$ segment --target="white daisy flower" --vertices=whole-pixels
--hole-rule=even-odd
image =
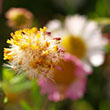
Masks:
[[[74,55],[83,60],[87,69],[91,69],[90,68],[89,64],[92,64],[94,66],[100,66],[104,61],[104,50],[103,50],[106,43],[107,43],[106,39],[103,38],[101,33],[101,29],[99,28],[97,23],[94,21],[88,21],[86,17],[84,16],[77,15],[73,16],[67,16],[64,23],[64,26],[62,26],[63,24],[58,20],[54,20],[50,21],[47,25],[48,29],[52,28],[53,36],[56,35],[53,33],[57,33],[57,36],[62,36],[61,45],[65,48],[66,52],[68,52]],[[56,23],[55,21],[59,22],[60,26],[59,25],[57,29],[53,27],[55,27]]]

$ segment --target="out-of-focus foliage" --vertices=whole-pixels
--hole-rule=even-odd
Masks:
[[[16,75],[16,77],[14,71],[10,70],[7,70],[7,68],[3,68],[2,72],[3,70],[3,81],[1,82],[2,88],[7,89],[5,90],[12,92],[10,91],[17,93],[17,92],[21,92],[27,89],[31,88],[31,84],[32,82],[27,80],[25,76],[23,75]]]

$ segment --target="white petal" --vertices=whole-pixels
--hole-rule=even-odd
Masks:
[[[100,31],[101,30],[97,30],[97,31],[93,33],[93,34],[88,37],[87,42],[86,41],[89,51],[90,49],[94,50],[95,48],[95,50],[99,48],[99,49],[103,49],[106,44],[107,44],[107,40],[103,37]]]
[[[49,21],[46,26],[47,27],[47,31],[51,32],[51,37],[60,37],[64,36],[65,32],[62,27],[61,21],[56,19]]]
[[[98,24],[97,23],[93,21],[89,21],[85,26],[83,34],[82,32],[84,38],[88,39],[92,37],[91,36],[95,33],[96,33],[96,32],[98,28]]]
[[[81,36],[81,35],[83,31],[83,29],[85,25],[87,20],[86,19],[84,16],[74,15],[76,16],[68,16],[65,21],[65,27],[67,31],[71,34],[75,36]]]
[[[61,28],[61,24],[60,20],[55,19],[50,21],[49,21],[46,26],[49,32],[50,31],[52,31],[50,32],[55,31]]]
[[[103,64],[104,60],[104,54],[98,53],[100,54],[91,55],[90,58],[90,62],[96,67],[97,67]]]

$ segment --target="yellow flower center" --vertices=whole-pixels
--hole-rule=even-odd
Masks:
[[[60,70],[56,68],[54,68],[52,75],[53,73],[53,78],[52,78],[55,82],[56,84],[67,85],[71,84],[74,80],[75,76],[74,78],[74,64],[70,61],[66,62],[68,61],[62,61],[56,66],[58,66],[64,70]]]
[[[86,50],[86,46],[83,40],[79,37],[71,36],[69,36],[63,39],[62,40],[62,44],[64,47],[66,51],[67,52],[68,52],[78,57],[79,58],[83,58],[85,56]]]
[[[24,15],[17,15],[14,19],[15,22],[17,26],[20,26],[25,24],[27,19],[26,18]]]

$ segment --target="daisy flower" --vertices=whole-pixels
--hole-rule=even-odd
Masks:
[[[55,68],[53,70],[50,74],[50,76],[53,80],[53,81],[49,79],[45,79],[41,77],[38,78],[38,83],[41,88],[41,94],[48,94],[48,98],[53,101],[58,101],[68,98],[74,100],[75,100],[82,97],[84,95],[86,88],[86,80],[87,82],[86,76],[91,73],[91,71],[87,71],[85,67],[79,59],[75,56],[70,55],[69,53],[65,53],[63,58],[62,61],[59,62],[57,66],[60,67],[59,69]]]
[[[31,27],[33,20],[33,14],[29,11],[23,8],[12,8],[8,10],[5,15],[8,20],[7,25],[8,23],[8,26],[12,27],[10,28],[19,29],[27,28]]]
[[[94,66],[100,66],[104,61],[104,51],[103,49],[106,43],[107,43],[106,39],[103,38],[101,32],[101,30],[98,25],[95,21],[88,21],[85,16],[76,15],[74,16],[67,16],[64,23],[64,27],[60,20],[53,20],[49,22],[48,22],[47,26],[49,30],[53,32],[53,36],[55,35],[59,36],[63,36],[62,37],[61,43],[64,48],[65,48],[66,52],[72,53],[71,54],[76,56],[82,60],[85,64],[85,65],[89,70],[90,68],[90,66],[88,65],[92,64]],[[57,23],[57,29],[55,26]]]
[[[36,27],[31,29],[27,28],[22,30],[16,31],[15,33],[11,33],[12,38],[10,40],[6,40],[8,41],[6,42],[10,44],[10,48],[4,48],[4,60],[9,60],[9,62],[8,66],[12,68],[19,73],[25,71],[27,75],[30,79],[34,79],[33,78],[38,76],[38,74],[40,74],[44,76],[47,76],[47,73],[53,68],[54,68],[57,63],[62,56],[63,54],[62,48],[61,50],[58,45],[60,42],[60,38],[53,38],[51,37],[51,33],[46,31],[48,29],[45,27],[42,29],[41,27],[39,32]]]

